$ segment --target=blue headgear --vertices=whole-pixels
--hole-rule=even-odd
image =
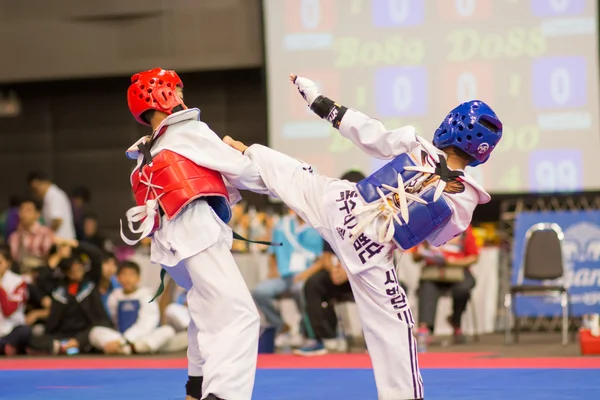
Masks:
[[[457,147],[475,159],[467,165],[471,166],[475,166],[487,161],[492,151],[499,141],[502,135],[502,124],[492,109],[482,101],[477,100],[473,100],[461,104],[451,111],[434,134],[433,145],[440,149],[442,149],[452,146]]]

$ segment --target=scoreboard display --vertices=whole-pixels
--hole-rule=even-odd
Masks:
[[[353,167],[368,173],[382,166],[381,161],[369,158],[311,112],[287,78],[293,72],[315,81],[324,94],[340,103],[381,120],[389,130],[412,124],[421,136],[429,140],[448,111],[465,100],[482,99],[495,110],[505,126],[504,136],[487,164],[466,171],[492,193],[531,192],[563,192],[600,189],[600,133],[598,119],[598,79],[597,0],[263,0],[269,119],[269,142],[271,147],[311,163],[321,173],[336,177]]]

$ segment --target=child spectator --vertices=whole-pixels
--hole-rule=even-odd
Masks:
[[[54,354],[62,354],[85,353],[90,352],[92,348],[89,337],[91,329],[97,326],[110,327],[111,323],[103,306],[99,291],[95,283],[86,276],[86,270],[83,256],[72,256],[59,262],[59,267],[65,278],[60,286],[53,291],[49,315],[46,324],[45,335],[32,337],[30,346],[31,350]]]
[[[25,347],[30,339],[31,331],[25,324],[25,306],[27,298],[27,285],[23,278],[10,270],[12,262],[9,248],[3,245],[0,249],[0,355],[13,355],[19,353],[24,353]]]
[[[165,344],[175,336],[175,330],[170,326],[159,326],[160,320],[160,314],[158,304],[150,301],[154,294],[148,289],[139,287],[140,277],[140,267],[135,263],[126,261],[119,266],[117,276],[121,288],[115,289],[108,298],[108,305],[110,316],[117,330],[102,328],[97,328],[92,331],[90,337],[95,347],[109,354],[154,353],[161,349]]]

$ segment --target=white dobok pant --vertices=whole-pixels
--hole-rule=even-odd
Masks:
[[[143,338],[139,339],[134,343],[132,343],[137,353],[156,353],[172,339],[175,335],[175,331],[173,327],[165,325],[158,327],[145,335]],[[90,332],[89,336],[91,344],[97,349],[102,350],[107,343],[123,339],[122,333],[111,328],[103,327],[94,327]]]
[[[332,246],[347,272],[361,320],[366,342],[373,366],[379,400],[402,400],[423,398],[423,384],[418,364],[416,340],[412,332],[414,322],[406,296],[397,280],[393,258],[394,245],[371,243],[369,249],[377,249],[377,256],[383,255],[378,263],[362,261],[366,256],[364,252],[367,242],[354,243],[340,238],[340,232],[346,229],[344,222],[349,219],[348,201],[336,202],[340,197],[351,196],[350,200],[355,203],[360,201],[357,196],[355,184],[322,176],[313,171],[307,164],[266,147],[254,145],[246,153],[257,166],[264,181],[269,190],[291,208],[305,221],[319,231]]]
[[[251,400],[255,377],[260,323],[258,311],[239,269],[228,246],[223,243],[218,243],[172,267],[164,267],[177,284],[188,291],[187,302],[190,318],[188,329],[188,375],[193,376],[204,376],[202,392],[204,397],[210,394],[229,400]]]

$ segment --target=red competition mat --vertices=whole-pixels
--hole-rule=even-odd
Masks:
[[[600,369],[600,357],[529,358],[499,358],[495,353],[427,353],[420,355],[419,359],[421,368],[440,369],[516,369],[520,368],[529,369]],[[185,358],[170,358],[84,357],[66,357],[56,358],[30,358],[26,357],[8,358],[0,358],[0,370],[33,370],[96,369],[182,369],[187,368],[187,362]],[[368,354],[332,354],[318,357],[300,357],[292,355],[259,355],[258,367],[262,369],[352,369],[371,368],[371,364]]]

